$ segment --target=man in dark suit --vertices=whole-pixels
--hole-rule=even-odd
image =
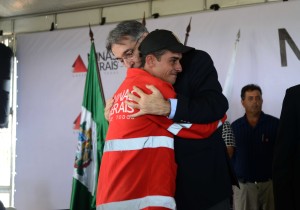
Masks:
[[[205,140],[192,140],[175,137],[174,142],[175,155],[178,166],[175,198],[178,210],[213,209],[227,209],[227,204],[231,195],[231,180],[227,161],[228,161],[225,144],[222,138],[222,127],[210,137]],[[176,91],[178,100],[177,107],[173,120],[176,122],[185,122],[208,123],[220,114],[225,114],[226,102],[225,98],[222,94],[222,89],[217,78],[217,72],[214,66],[211,58],[206,52],[198,50],[194,50],[183,56],[182,61],[183,72],[178,77],[174,86]]]
[[[282,109],[280,119],[279,131],[275,146],[273,168],[273,178],[275,206],[275,210],[300,210],[300,200],[299,202],[300,194],[300,85],[298,85],[287,89],[285,97],[283,101]]]
[[[160,93],[153,85],[148,88],[153,92],[151,95],[144,94],[140,89],[134,89],[140,96],[140,99],[131,94],[128,95],[137,102],[137,104],[128,102],[129,105],[140,110],[137,114],[132,115],[133,118],[145,114],[163,115],[173,119],[174,122],[183,123],[187,122],[196,123],[209,123],[221,119],[228,109],[228,103],[226,97],[222,94],[222,90],[215,67],[211,58],[206,52],[194,49],[184,55],[181,61],[183,72],[178,75],[174,87],[177,94],[177,99],[164,99]],[[231,188],[231,181],[232,175],[225,144],[222,140],[222,126],[210,137],[203,140],[195,140],[179,138],[175,136],[174,145],[176,159],[178,166],[175,197],[178,210],[230,210],[229,203],[232,191]],[[147,34],[146,28],[140,23],[136,21],[124,21],[111,31],[107,40],[107,49],[113,53],[115,57],[123,63],[126,67],[139,67],[140,63],[139,54],[137,48],[142,40]]]

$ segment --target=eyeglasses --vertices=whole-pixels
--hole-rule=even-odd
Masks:
[[[117,60],[122,63],[124,63],[124,61],[132,58],[136,49],[137,45],[142,37],[141,35],[136,41],[136,42],[133,48],[129,49],[124,52],[122,57],[120,58],[114,58]]]

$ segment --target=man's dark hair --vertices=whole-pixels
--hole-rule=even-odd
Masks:
[[[254,84],[249,84],[245,86],[244,86],[241,91],[241,99],[244,100],[245,98],[245,92],[250,91],[258,90],[262,96],[262,91],[260,87],[258,85]]]
[[[129,20],[131,21],[124,21],[118,24],[109,34],[106,41],[106,48],[110,53],[113,44],[118,44],[125,39],[131,39],[135,41],[139,39],[144,33],[148,33],[148,31],[146,27],[141,23],[137,21]]]

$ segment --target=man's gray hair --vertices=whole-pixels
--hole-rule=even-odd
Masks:
[[[106,41],[106,48],[110,53],[113,44],[118,44],[125,39],[127,39],[129,38],[135,41],[139,39],[144,33],[148,33],[148,31],[144,25],[137,21],[131,20],[129,21],[124,21],[118,24],[109,34]]]

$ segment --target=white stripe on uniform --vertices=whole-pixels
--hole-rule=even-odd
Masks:
[[[97,210],[139,210],[148,207],[163,207],[168,208],[174,210],[176,209],[176,206],[174,198],[166,196],[149,196],[141,198],[124,201],[114,202],[104,204],[97,206]]]
[[[109,140],[105,142],[104,151],[105,152],[119,151],[140,150],[146,148],[153,148],[166,147],[172,149],[174,149],[174,140],[172,137],[162,136],[151,136],[147,137],[132,138],[126,139],[117,139]]]

